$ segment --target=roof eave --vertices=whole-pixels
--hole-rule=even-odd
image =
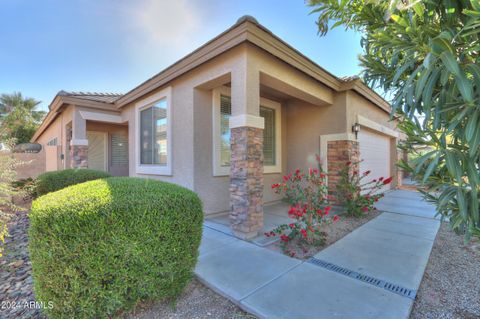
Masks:
[[[121,108],[148,93],[164,85],[192,69],[208,61],[242,43],[247,42],[251,43],[284,61],[325,85],[336,91],[344,91],[352,82],[353,84],[350,88],[362,95],[385,111],[389,112],[390,108],[389,104],[375,92],[369,88],[359,80],[345,82],[327,71],[281,39],[269,30],[254,20],[249,18],[241,18],[236,24],[202,46],[141,84],[124,95],[114,102],[116,108]]]

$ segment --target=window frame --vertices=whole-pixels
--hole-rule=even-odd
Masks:
[[[135,104],[135,166],[137,174],[172,176],[172,143],[173,139],[172,132],[172,116],[171,107],[172,109],[171,87],[168,87],[140,101]],[[140,137],[140,112],[153,106],[162,99],[166,99],[167,107],[166,111],[167,115],[167,165],[153,164],[141,164],[140,159],[141,146]]]
[[[223,95],[231,97],[231,91],[229,87],[222,86],[214,89],[212,92],[212,135],[213,139],[212,143],[213,147],[213,176],[226,176],[230,175],[230,166],[221,166],[221,154],[220,121],[221,111],[220,107],[221,99],[221,95]],[[282,173],[282,107],[280,103],[266,98],[260,97],[260,106],[272,109],[275,111],[275,157],[276,161],[275,165],[264,165],[264,174]]]

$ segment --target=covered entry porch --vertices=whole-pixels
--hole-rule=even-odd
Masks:
[[[80,107],[75,107],[72,121],[67,129],[67,145],[69,145],[69,152],[67,152],[67,164],[71,168],[87,168],[109,172],[112,176],[129,176],[128,129],[128,124],[122,120],[119,114],[87,110]]]

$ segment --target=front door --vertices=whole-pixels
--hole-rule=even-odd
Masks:
[[[88,168],[96,170],[107,171],[107,133],[103,132],[96,132],[90,131],[87,132],[88,146],[88,156],[87,154],[88,162]]]
[[[110,173],[114,176],[128,176],[129,174],[128,146],[128,137],[127,133],[110,133],[110,163],[109,169]]]

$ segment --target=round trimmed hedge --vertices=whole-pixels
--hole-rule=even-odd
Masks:
[[[36,180],[35,192],[37,196],[39,196],[62,189],[69,186],[81,183],[92,180],[111,177],[111,175],[107,172],[89,169],[83,169],[78,168],[74,169],[68,169],[56,171],[47,172],[39,175]]]
[[[202,231],[203,211],[201,201],[195,193],[177,185],[148,179],[121,177],[114,177],[78,184],[40,197],[33,202],[30,215],[29,248],[33,272],[35,293],[38,301],[53,302],[53,309],[45,309],[50,318],[105,318],[129,309],[141,300],[175,298],[183,289],[190,279],[197,260]]]

